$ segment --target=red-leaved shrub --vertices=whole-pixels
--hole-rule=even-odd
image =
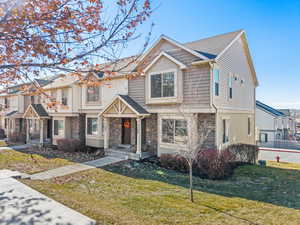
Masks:
[[[204,150],[199,153],[194,161],[193,166],[193,174],[200,177],[204,178],[213,179],[223,179],[228,177],[232,175],[234,169],[232,165],[235,160],[235,156],[231,152],[227,150],[223,150],[219,151],[214,149],[207,149],[209,150]],[[167,169],[175,170],[181,172],[187,173],[189,170],[188,164],[185,158],[179,155],[167,154],[162,154],[159,160],[161,166]]]
[[[62,138],[57,140],[57,146],[58,150],[68,152],[73,152],[80,151],[81,149],[81,144],[79,140],[78,139]]]

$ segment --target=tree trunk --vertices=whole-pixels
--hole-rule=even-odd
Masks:
[[[192,175],[193,177],[192,172],[192,165],[191,163],[189,171],[190,183],[190,201],[193,202],[194,202],[193,193],[193,179]]]

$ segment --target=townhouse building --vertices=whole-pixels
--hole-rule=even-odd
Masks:
[[[17,98],[24,99],[23,111],[18,111],[22,119],[26,119],[27,141],[35,139],[32,134],[32,121],[37,121],[38,125],[40,143],[50,142],[56,144],[58,138],[73,138],[78,139],[87,146],[105,149],[108,154],[117,151],[125,152],[129,158],[139,159],[153,155],[160,155],[166,153],[174,153],[187,148],[187,143],[197,146],[200,141],[203,129],[210,129],[210,133],[204,144],[206,148],[214,148],[221,149],[230,144],[237,143],[255,144],[255,93],[258,83],[245,34],[243,30],[228,33],[183,44],[163,35],[153,45],[143,56],[139,61],[125,70],[129,73],[139,70],[144,71],[141,75],[129,78],[124,72],[106,79],[108,75],[101,72],[97,74],[88,74],[102,84],[98,86],[85,84],[71,76],[61,76],[42,86],[45,91],[51,97],[51,101],[38,99],[34,103],[28,104],[25,96],[20,92],[16,93]],[[52,100],[59,103],[57,107],[48,107]],[[10,95],[7,93],[0,97],[1,101]],[[10,108],[7,113],[12,112],[16,108]],[[15,129],[14,126],[7,129]]]

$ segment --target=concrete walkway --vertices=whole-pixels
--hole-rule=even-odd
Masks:
[[[10,177],[16,175],[16,171],[0,170],[0,224],[3,225],[70,225],[96,225],[95,221],[63,205],[32,189],[26,185]]]
[[[63,176],[82,171],[94,168],[102,167],[108,165],[119,162],[124,160],[123,158],[108,156],[106,156],[106,157],[91,161],[84,163],[79,163],[72,165],[65,166],[50,170],[39,173],[34,174],[30,176],[29,175],[29,179],[36,180],[44,180],[53,178]]]

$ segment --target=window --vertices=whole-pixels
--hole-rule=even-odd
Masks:
[[[52,90],[51,93],[51,99],[52,101],[56,101],[57,99],[57,91],[56,90]]]
[[[99,95],[99,87],[95,86],[91,86],[87,87],[87,102],[98,102],[100,100]]]
[[[30,100],[31,104],[32,104],[36,103],[34,101],[34,96],[30,96]]]
[[[248,120],[248,135],[251,135],[251,121],[249,117]]]
[[[215,96],[219,96],[219,84],[220,78],[219,71],[218,69],[214,69],[214,90]]]
[[[227,143],[229,141],[228,128],[227,120],[225,119],[222,120],[223,134],[223,143]]]
[[[233,95],[233,88],[232,87],[233,79],[231,75],[229,75],[228,80],[228,95],[229,99],[232,99]]]
[[[63,136],[64,132],[64,121],[62,120],[54,120],[54,135],[59,136]]]
[[[68,105],[68,89],[62,89],[62,94],[61,99],[62,105],[66,105],[64,106]]]
[[[10,103],[9,105],[9,100],[10,99],[6,98],[5,98],[4,102],[5,100],[4,106],[5,104],[5,108],[9,108]]]
[[[163,119],[162,122],[162,142],[166,143],[179,144],[186,144],[187,140],[187,121],[183,120]]]
[[[174,97],[175,95],[175,76],[174,72],[166,72],[168,73],[164,73],[151,75],[151,98],[171,97]]]
[[[98,119],[96,118],[87,118],[87,134],[90,135],[97,135],[98,133]]]

